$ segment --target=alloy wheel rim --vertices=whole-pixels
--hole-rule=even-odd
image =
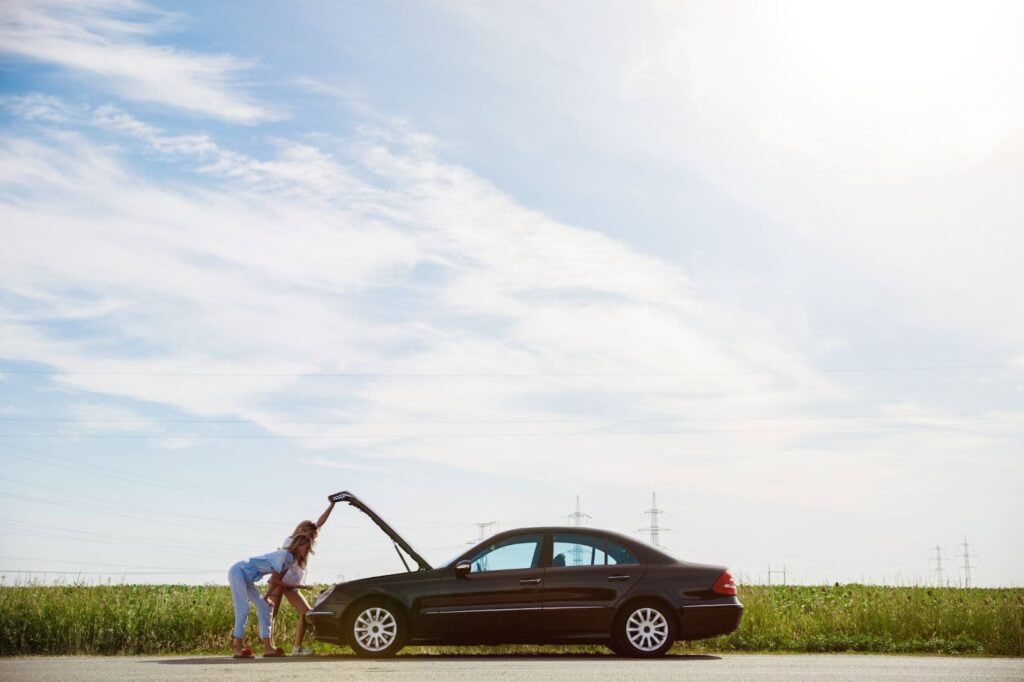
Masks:
[[[628,619],[626,625],[626,633],[630,643],[636,648],[645,652],[655,651],[664,645],[668,637],[668,623],[664,615],[656,609],[648,607],[643,607],[633,612]]]
[[[385,650],[395,641],[397,634],[397,622],[394,616],[388,610],[378,607],[372,607],[359,614],[354,623],[354,632],[355,638],[359,645],[368,651],[377,652]]]

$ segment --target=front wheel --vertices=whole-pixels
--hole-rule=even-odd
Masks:
[[[390,603],[382,600],[361,604],[346,620],[346,632],[348,641],[353,651],[357,656],[372,657],[382,657],[393,656],[403,647],[406,636],[406,625],[402,613]]]
[[[622,655],[634,657],[653,657],[665,655],[674,643],[676,635],[676,625],[674,616],[663,605],[652,602],[644,602],[628,606],[616,620],[613,650]]]

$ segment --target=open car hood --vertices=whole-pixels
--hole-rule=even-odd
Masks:
[[[419,570],[431,570],[432,566],[417,552],[413,549],[409,543],[375,512],[352,493],[345,491],[331,495],[330,499],[335,502],[345,502],[355,507],[364,513],[402,550],[417,563]]]

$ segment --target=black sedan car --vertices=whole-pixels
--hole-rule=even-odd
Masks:
[[[679,561],[644,543],[611,531],[574,527],[546,527],[509,530],[485,540],[444,565],[434,568],[381,518],[351,493],[343,492],[331,497],[362,510],[391,538],[408,572],[340,583],[321,593],[305,617],[317,640],[349,645],[358,656],[391,656],[407,644],[472,645],[518,643],[543,644],[605,644],[621,655],[645,657],[664,655],[675,641],[699,639],[727,634],[737,629],[743,611],[733,578],[725,568]]]

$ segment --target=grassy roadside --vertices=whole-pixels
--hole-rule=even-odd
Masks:
[[[741,629],[727,637],[680,644],[678,649],[689,652],[857,652],[1000,655],[1024,656],[1024,589],[974,589],[845,585],[816,587],[742,586],[740,596],[746,607]],[[40,585],[19,586],[0,586],[0,655],[193,654],[227,653],[227,636],[233,619],[229,591],[224,586]],[[420,653],[520,652],[542,650],[534,647],[458,648],[431,647],[414,649]],[[276,625],[279,643],[288,643],[295,626],[295,612],[285,604]],[[600,647],[544,647],[543,651],[605,651]],[[338,648],[317,643],[317,653],[336,652]],[[250,639],[255,639],[255,617],[250,618]]]
[[[1024,589],[977,589],[841,585],[820,587],[790,586],[748,586],[740,590],[746,608],[741,628],[731,636],[689,643],[688,649],[700,651],[762,651],[914,653],[952,654],[1024,655]]]

